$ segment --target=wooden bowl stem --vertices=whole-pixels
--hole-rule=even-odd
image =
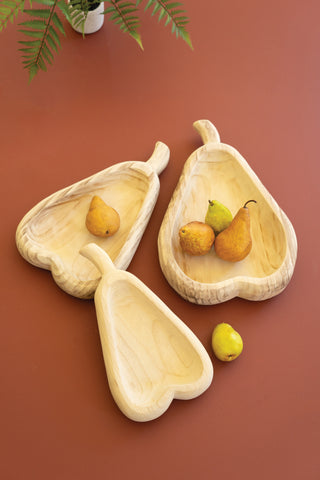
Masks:
[[[92,262],[97,268],[102,275],[111,274],[117,269],[112,261],[109,256],[105,254],[103,250],[94,243],[91,243],[84,246],[79,252],[82,255]]]
[[[163,143],[158,141],[155,146],[153,153],[149,159],[146,163],[148,165],[154,170],[157,175],[160,175],[162,172],[166,167],[168,165],[170,153],[168,146]]]
[[[193,123],[193,126],[200,135],[202,140],[204,144],[213,143],[219,143],[220,141],[220,136],[216,128],[210,121],[203,119],[197,121]]]

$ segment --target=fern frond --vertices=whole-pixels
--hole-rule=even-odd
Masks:
[[[119,26],[120,30],[124,32],[129,34],[139,45],[143,49],[141,37],[138,31],[140,25],[139,18],[137,14],[138,10],[134,2],[130,1],[122,0],[106,0],[105,3],[109,3],[111,5],[102,14],[109,14],[109,19]]]
[[[38,0],[36,1],[44,7],[40,9],[25,9],[24,12],[31,18],[19,24],[23,28],[19,30],[22,34],[35,40],[23,40],[18,42],[23,46],[19,49],[22,55],[24,68],[28,69],[29,73],[29,81],[31,81],[40,69],[46,72],[47,68],[47,63],[51,65],[54,57],[53,52],[57,52],[60,45],[60,40],[58,32],[65,35],[64,29],[60,19],[57,14],[56,11],[59,0]]]
[[[20,11],[21,12],[22,12],[24,8],[25,0],[1,0],[0,3],[0,32],[7,26],[8,22],[13,23],[14,21],[17,17]]]
[[[72,23],[70,15],[70,11],[71,7],[70,3],[65,1],[66,0],[58,0],[57,5],[57,6],[70,24]]]
[[[175,37],[180,37],[189,45],[192,50],[193,48],[190,36],[186,29],[186,27],[189,22],[188,18],[181,2],[177,2],[170,0],[148,0],[148,1],[145,7],[145,11],[153,8],[151,15],[158,15],[158,22],[164,20],[165,27],[171,23],[171,32],[177,36]],[[143,0],[136,0],[136,5],[139,5]]]

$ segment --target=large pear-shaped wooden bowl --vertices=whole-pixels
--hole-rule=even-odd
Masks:
[[[94,242],[105,250],[118,268],[123,269],[127,268],[137,248],[149,220],[158,196],[160,184],[158,176],[169,163],[169,148],[161,142],[157,142],[153,153],[147,162],[133,161],[118,163],[55,193],[43,200],[28,212],[21,221],[16,231],[16,244],[22,256],[32,264],[51,271],[55,281],[64,291],[78,298],[92,298],[99,281],[100,273],[91,262],[78,253],[85,244]],[[120,214],[120,229],[111,237],[105,238],[93,236],[87,229],[85,223],[86,216],[93,195],[98,195]]]
[[[193,303],[210,305],[226,301],[236,296],[251,300],[264,300],[279,294],[287,285],[293,274],[297,253],[297,240],[292,224],[242,156],[231,146],[221,143],[217,129],[207,120],[199,120],[193,124],[205,144],[195,151],[186,162],[180,178],[165,215],[159,232],[158,241],[159,258],[162,271],[171,286],[184,298]],[[180,246],[178,232],[180,227],[194,220],[204,222],[209,200],[218,200],[230,209],[233,216],[249,199],[255,199],[257,203],[248,205],[251,221],[251,233],[253,244],[250,254],[242,261],[235,263],[225,261],[218,258],[213,247],[208,254],[201,256],[192,256],[183,252]]]
[[[102,277],[94,296],[102,348],[110,390],[120,410],[130,419],[143,422],[155,419],[166,411],[174,398],[187,400],[199,396],[210,386],[213,376],[213,367],[208,354],[199,340],[187,326],[142,282],[129,272],[117,269],[106,252],[95,244],[88,244],[80,252],[92,261],[101,272]]]

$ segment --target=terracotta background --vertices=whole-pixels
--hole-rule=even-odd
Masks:
[[[67,26],[67,38],[48,73],[40,73],[29,86],[19,58],[16,28],[11,25],[0,35],[1,243],[0,426],[0,476],[2,480],[167,479],[183,480],[215,478],[316,480],[320,478],[319,363],[319,173],[320,37],[318,0],[271,0],[265,2],[250,0],[185,0],[194,48],[193,52],[147,14],[143,18],[144,53],[109,21],[99,33],[83,39]],[[146,283],[198,336],[210,354],[216,372],[212,386],[200,397],[191,401],[174,401],[168,411],[154,422],[132,423],[119,411],[110,394],[105,373],[93,302],[75,299],[58,289],[49,272],[31,266],[20,257],[15,245],[15,228],[24,214],[42,198],[116,162],[148,159],[157,140],[165,142],[172,150],[169,165],[162,174],[160,196],[144,236],[128,269]],[[244,157],[291,220],[298,238],[298,259],[292,280],[283,294],[261,303],[237,299],[215,306],[195,306],[182,299],[168,286],[158,264],[157,237],[160,224],[187,157],[202,144],[191,123],[201,118],[209,118],[219,130],[222,141],[235,147]],[[213,357],[210,344],[213,327],[223,321],[231,323],[244,338],[244,353],[232,364],[224,364]]]

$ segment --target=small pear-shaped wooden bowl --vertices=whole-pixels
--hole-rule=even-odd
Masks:
[[[137,248],[148,222],[159,194],[160,183],[158,176],[169,163],[169,148],[161,142],[157,142],[153,153],[147,162],[133,161],[118,163],[55,193],[43,200],[28,212],[19,224],[16,233],[16,244],[22,256],[32,264],[51,271],[55,281],[64,291],[78,298],[92,298],[100,278],[100,273],[91,262],[78,253],[85,244],[94,242],[105,250],[118,268],[123,269],[127,268]],[[87,230],[85,223],[86,216],[93,195],[98,195],[120,214],[120,228],[117,233],[108,238],[96,237]]]
[[[223,302],[237,296],[250,300],[264,300],[279,294],[287,285],[293,274],[297,253],[297,240],[292,224],[242,156],[231,146],[221,143],[219,135],[213,124],[207,120],[199,120],[193,124],[205,144],[195,151],[187,160],[165,215],[159,232],[158,241],[159,261],[164,275],[171,286],[184,298],[193,303],[210,305]],[[250,254],[242,261],[235,263],[228,262],[218,258],[213,247],[208,254],[201,256],[192,256],[183,252],[180,245],[178,232],[180,227],[194,220],[204,222],[209,200],[217,200],[224,204],[234,215],[251,198],[258,202],[249,206],[251,222],[251,234],[253,245]]]
[[[105,251],[93,243],[85,246],[80,252],[92,261],[101,272],[102,277],[94,295],[99,331],[109,386],[114,399],[121,411],[130,419],[142,422],[155,419],[166,411],[174,398],[186,400],[199,396],[210,386],[213,376],[213,368],[209,355],[199,340],[187,326],[142,282],[131,273],[116,268]]]

